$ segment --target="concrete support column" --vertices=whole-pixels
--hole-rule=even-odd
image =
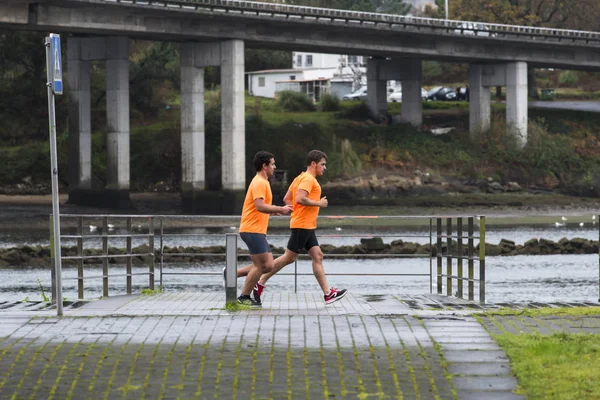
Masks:
[[[469,128],[472,139],[476,139],[481,132],[487,131],[490,127],[491,112],[490,103],[490,93],[489,88],[484,86],[483,65],[479,64],[471,64],[469,70]]]
[[[180,46],[181,67],[181,142],[182,172],[181,183],[182,197],[184,204],[194,200],[196,192],[205,190],[205,137],[204,114],[204,69],[195,66],[195,55],[196,45],[192,43],[185,43]]]
[[[69,104],[68,108],[69,118],[69,146],[68,169],[69,191],[69,202],[78,203],[84,192],[92,189],[91,144],[90,109],[90,72],[91,62],[82,60],[82,53],[83,39],[76,37],[69,37],[67,41],[67,74],[68,88],[67,92]]]
[[[506,120],[508,132],[516,137],[518,145],[523,148],[527,141],[528,101],[527,63],[523,62],[515,62],[506,64]]]
[[[402,120],[409,123],[414,126],[421,126],[423,119],[423,100],[421,95],[422,81],[422,64],[421,60],[406,60],[402,62],[401,72],[402,92]]]
[[[128,37],[112,37],[107,39],[106,70],[107,127],[107,189],[128,191],[130,184],[130,137],[129,88],[129,64],[128,60],[129,50]]]
[[[221,42],[221,93],[222,115],[222,186],[225,191],[245,191],[245,129],[244,58],[244,42],[240,40],[229,40]]]
[[[369,58],[367,62],[367,103],[373,117],[378,118],[378,117],[387,113],[387,79],[381,79],[380,71],[383,67],[386,60],[377,58]]]

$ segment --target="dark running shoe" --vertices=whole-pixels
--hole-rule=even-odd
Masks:
[[[248,295],[240,295],[237,299],[238,303],[244,305],[244,306],[257,307],[263,306],[259,303],[258,303]]]
[[[252,297],[257,303],[262,304],[261,299],[262,293],[265,287],[265,286],[258,282],[255,286],[252,293]]]
[[[331,288],[329,294],[325,295],[324,296],[325,304],[327,305],[337,301],[341,299],[347,294],[347,290],[345,289],[339,290],[335,288]]]

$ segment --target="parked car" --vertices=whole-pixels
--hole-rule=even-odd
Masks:
[[[432,89],[427,93],[427,100],[448,101],[452,101],[456,100],[456,92],[452,89],[448,87],[436,87]]]
[[[457,25],[457,27],[454,31],[455,33],[464,35],[475,36],[492,37],[496,36],[496,32],[489,32],[489,28],[486,24],[474,22],[462,22]]]
[[[362,87],[357,90],[349,94],[344,95],[342,99],[345,100],[355,100],[357,101],[362,100],[366,100],[367,94],[367,87]]]
[[[402,102],[402,92],[403,91],[399,90],[395,92],[388,96],[388,102]],[[423,100],[426,100],[428,92],[423,88],[421,88],[421,96]]]

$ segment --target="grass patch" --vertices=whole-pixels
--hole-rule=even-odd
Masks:
[[[163,293],[162,289],[158,288],[158,289],[151,290],[153,289],[142,289],[141,294],[144,295],[156,295],[161,294]]]
[[[510,316],[514,315],[531,317],[542,316],[556,316],[567,315],[571,316],[582,315],[600,315],[600,307],[576,307],[572,308],[568,307],[560,308],[551,308],[532,309],[516,309],[504,308],[494,311],[490,311],[482,313],[478,313],[478,315],[485,316]]]
[[[600,335],[556,333],[550,336],[535,334],[519,335],[505,334],[494,337],[506,352],[511,361],[511,366],[519,382],[518,392],[524,395],[529,399],[591,399],[600,398],[600,382],[598,368],[600,364]]]
[[[235,312],[247,310],[260,310],[263,308],[259,307],[247,306],[239,303],[237,302],[234,302],[230,303],[226,303],[225,307],[225,311],[226,310],[230,312]]]

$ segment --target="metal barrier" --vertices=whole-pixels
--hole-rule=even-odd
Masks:
[[[418,29],[426,28],[430,30],[472,37],[478,31],[495,34],[499,36],[526,37],[541,39],[570,39],[570,42],[583,42],[587,44],[591,42],[595,45],[600,44],[600,33],[596,32],[538,27],[451,20],[419,17],[412,16],[364,12],[293,5],[239,0],[163,0],[159,1],[147,0],[99,0],[103,3],[118,4],[126,6],[133,6],[193,11],[206,10],[214,13],[251,14],[258,16],[267,16],[271,18],[293,18],[310,19],[317,23],[329,23],[342,22],[347,24],[372,25],[376,27],[381,25],[393,28],[401,28],[414,27]],[[91,0],[70,0],[88,3]]]
[[[132,277],[136,275],[148,276],[148,289],[155,290],[155,268],[158,261],[159,286],[162,291],[167,276],[182,275],[199,275],[222,276],[222,272],[205,272],[173,271],[168,269],[171,260],[184,257],[197,258],[217,258],[225,261],[229,271],[236,270],[238,258],[249,259],[248,254],[238,252],[237,234],[167,232],[164,225],[185,225],[196,228],[212,228],[202,221],[218,221],[222,225],[224,221],[240,222],[237,216],[91,215],[62,214],[61,241],[66,245],[70,241],[77,245],[62,253],[63,262],[76,262],[78,299],[84,299],[84,279],[102,279],[102,296],[109,296],[109,278],[125,277],[126,293],[132,294]],[[445,285],[447,296],[464,297],[464,282],[467,282],[467,299],[475,300],[475,284],[479,289],[478,302],[485,303],[485,217],[391,216],[319,216],[321,226],[340,220],[366,221],[385,220],[398,224],[402,219],[404,224],[425,225],[424,234],[379,234],[371,236],[388,240],[392,238],[420,238],[427,251],[419,254],[383,253],[348,254],[324,252],[326,258],[359,258],[363,259],[384,258],[388,259],[415,258],[429,259],[429,270],[416,273],[400,273],[393,271],[382,273],[342,273],[328,272],[327,276],[418,276],[429,277],[429,292],[433,292],[433,281],[435,277],[437,293],[442,294]],[[198,252],[182,248],[175,243],[187,237],[204,239],[208,237],[226,245],[203,246]],[[109,263],[123,258],[126,264],[125,274],[109,274]],[[235,299],[236,278],[230,273],[226,275],[227,299]],[[102,276],[86,276],[84,268],[85,264],[102,264]],[[313,274],[298,272],[297,261],[294,266],[294,272],[281,272],[277,275],[294,276],[294,291],[297,291],[298,277]],[[355,237],[364,239],[366,235],[340,234],[330,235],[322,234],[319,239]],[[131,265],[136,262],[141,262],[147,268],[147,272],[134,273]],[[133,240],[144,243],[148,248],[139,247],[134,254]],[[124,242],[124,249],[109,246],[117,241]],[[96,246],[101,245],[101,250],[83,245],[91,241]],[[477,219],[479,226],[479,236],[474,235],[474,226]],[[476,255],[475,239],[479,239],[479,256]],[[288,237],[288,235],[270,235],[269,239]],[[467,276],[463,271],[463,261],[467,262]],[[53,298],[55,297],[55,280],[52,276]],[[479,263],[478,276],[475,276],[475,263]],[[308,254],[300,254],[299,259],[308,259]],[[463,225],[467,221],[467,232],[465,236]],[[84,235],[84,227],[88,228],[90,232]],[[168,247],[167,242],[172,242],[176,246]],[[155,248],[155,239],[158,239],[158,248]],[[437,270],[433,272],[434,258]],[[456,259],[456,271],[452,268]],[[447,229],[443,233],[444,223]]]

